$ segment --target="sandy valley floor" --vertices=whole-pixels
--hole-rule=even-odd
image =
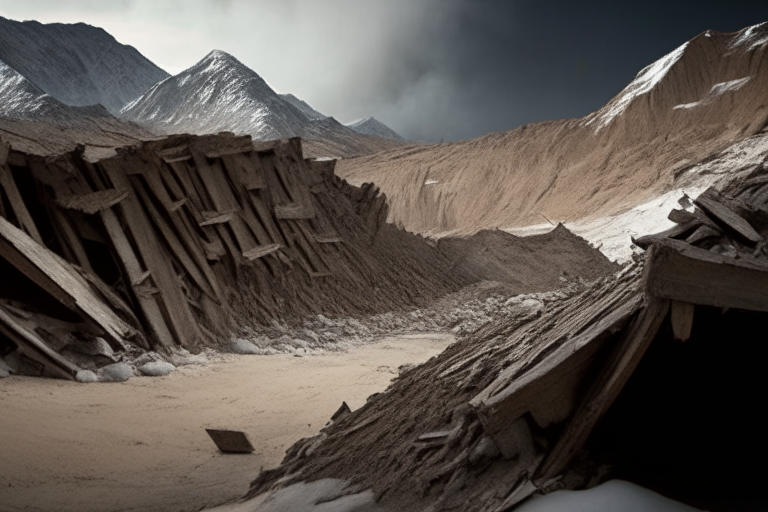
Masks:
[[[121,384],[85,384],[14,376],[0,381],[0,508],[1,512],[26,511],[87,512],[156,510],[191,511],[242,496],[260,469],[278,465],[287,447],[300,438],[315,434],[345,400],[353,410],[363,405],[368,395],[385,389],[401,364],[422,362],[442,351],[453,339],[448,335],[415,335],[390,338],[343,353],[330,353],[318,356],[226,356],[226,360],[203,367],[184,367],[164,378],[135,378]],[[205,427],[245,430],[256,450],[252,455],[221,455],[206,434]]]

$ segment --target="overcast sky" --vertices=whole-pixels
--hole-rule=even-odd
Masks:
[[[43,22],[84,22],[104,28],[121,42],[133,46],[166,71],[174,74],[194,64],[212,49],[226,50],[261,75],[277,92],[291,92],[320,111],[346,123],[371,114],[408,138],[431,141],[464,139],[537,121],[582,116],[600,107],[630,81],[640,69],[706,29],[733,31],[768,19],[768,0],[671,1],[475,0],[0,0],[0,16],[18,20],[34,19]]]

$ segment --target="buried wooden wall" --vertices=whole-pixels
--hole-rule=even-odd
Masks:
[[[231,327],[229,303],[246,276],[256,304],[250,311],[260,322],[279,315],[283,286],[290,286],[296,302],[311,302],[297,291],[296,280],[307,280],[306,288],[334,274],[363,289],[372,263],[344,244],[335,227],[340,222],[328,216],[312,190],[332,183],[333,162],[317,163],[318,172],[303,158],[298,138],[255,146],[249,137],[219,136],[196,137],[184,135],[122,149],[109,158],[89,162],[82,149],[54,157],[42,157],[14,151],[5,143],[0,148],[0,255],[40,288],[92,326],[87,336],[106,338],[115,350],[122,350],[126,341],[147,348],[195,347],[212,341]],[[17,326],[10,313],[0,317],[0,329],[19,346],[36,346],[40,365],[52,364],[66,376],[73,377],[78,368],[47,353],[41,346],[69,347],[68,338],[49,344]],[[367,210],[387,213],[376,189],[368,189],[364,197],[351,199],[373,203]],[[34,310],[34,304],[26,304],[22,309]],[[9,296],[13,290],[0,290]],[[0,301],[1,314],[6,301]]]

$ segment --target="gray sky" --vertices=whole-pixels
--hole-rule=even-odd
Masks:
[[[320,111],[346,123],[371,114],[408,138],[433,141],[469,138],[535,121],[581,116],[601,106],[631,80],[638,70],[707,28],[730,32],[768,19],[768,1],[699,1],[646,0],[642,2],[549,0],[45,0],[0,1],[0,15],[17,20],[35,19],[42,22],[84,22],[104,28],[119,41],[133,46],[166,71],[174,74],[194,64],[212,49],[226,50],[258,73],[278,92],[291,92]]]

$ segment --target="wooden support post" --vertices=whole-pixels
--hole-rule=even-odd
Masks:
[[[698,248],[677,240],[663,240],[652,245],[647,254],[644,272],[644,287],[649,295],[695,304],[746,309],[758,311],[768,311],[768,266],[758,260],[747,258],[735,259]]]
[[[615,350],[593,383],[583,402],[573,415],[555,445],[536,472],[534,482],[545,482],[561,473],[583,445],[597,422],[613,403],[636,368],[655,336],[669,309],[669,300],[649,298],[645,307],[626,330]]]
[[[20,227],[38,243],[44,245],[43,241],[22,198],[11,173],[10,168],[6,165],[0,165],[0,185],[4,190],[10,202],[10,205],[20,224]]]
[[[679,341],[684,342],[690,339],[694,317],[694,304],[677,301],[671,301],[671,321],[674,338]]]

